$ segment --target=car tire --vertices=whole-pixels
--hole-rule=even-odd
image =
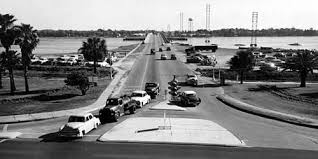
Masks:
[[[119,117],[119,114],[117,113],[115,113],[113,119],[114,122],[117,122]]]
[[[135,114],[136,110],[136,107],[133,106],[130,110],[130,114]]]
[[[82,132],[82,136],[80,137],[84,137],[85,133],[84,129]]]

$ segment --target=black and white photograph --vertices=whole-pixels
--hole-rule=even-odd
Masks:
[[[0,0],[0,159],[7,159],[105,159],[284,159],[318,159],[318,1],[314,0]]]

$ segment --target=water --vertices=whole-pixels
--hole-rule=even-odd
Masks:
[[[293,49],[314,49],[318,50],[318,36],[313,36],[315,37],[257,37],[257,42],[258,46],[278,48]],[[219,47],[224,48],[231,48],[235,49],[239,47],[233,45],[238,44],[244,44],[247,46],[249,46],[251,39],[251,37],[213,37],[208,39],[211,41],[210,43],[218,44]],[[194,45],[206,45],[205,40],[207,39],[205,38],[189,38],[187,42],[183,41],[179,41],[177,42],[188,43]],[[297,43],[296,42],[302,45],[300,46],[293,46],[287,45],[293,43]]]
[[[83,41],[86,41],[87,38],[74,38],[58,37],[56,38],[52,37],[46,38],[48,37],[44,38],[40,38],[40,42],[36,49],[33,52],[34,54],[41,55],[64,54],[67,53],[76,53],[81,46]],[[106,38],[106,41],[108,49],[112,49],[116,48],[120,46],[134,44],[138,43],[138,41],[125,41],[124,42],[122,38]],[[20,50],[18,46],[14,46],[11,48],[20,52]],[[0,47],[0,51],[4,50]]]
[[[86,38],[72,38],[60,37],[56,38],[50,37],[52,38],[40,38],[40,43],[33,53],[38,55],[59,54],[72,53],[76,53],[81,46],[82,42],[86,40]],[[258,37],[257,40],[258,46],[263,46],[276,48],[297,49],[314,49],[318,50],[318,36],[313,37]],[[251,39],[250,37],[214,37],[210,38],[211,43],[218,44],[222,48],[239,48],[236,46],[233,44],[244,44],[248,47]],[[136,41],[125,41],[121,38],[106,38],[108,49],[113,49],[123,45],[127,45],[139,43]],[[189,38],[187,42],[194,45],[205,45],[205,38]],[[299,42],[303,46],[291,46],[287,44]],[[19,46],[13,46],[12,48],[20,52]],[[0,51],[4,50],[0,47]],[[184,43],[186,41],[179,41]]]

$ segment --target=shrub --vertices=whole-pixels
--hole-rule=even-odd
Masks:
[[[89,81],[87,73],[83,71],[73,71],[75,72],[71,72],[68,76],[67,74],[67,78],[64,82],[66,83],[66,85],[72,86],[78,89],[82,92],[82,96],[83,94],[84,96],[89,88]]]

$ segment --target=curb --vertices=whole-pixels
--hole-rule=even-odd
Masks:
[[[318,128],[318,120],[311,119],[294,115],[288,114],[270,110],[257,107],[240,101],[225,94],[221,94],[223,95],[218,95],[216,98],[222,102],[230,106],[246,112],[250,113],[264,117],[272,119],[302,126],[314,128]]]
[[[0,124],[7,124],[25,122],[35,121],[51,119],[55,118],[62,117],[78,113],[79,111],[84,112],[91,112],[99,109],[103,107],[104,107],[105,104],[101,105],[97,104],[104,97],[108,97],[116,87],[117,83],[121,81],[120,80],[124,74],[120,72],[125,72],[125,71],[118,68],[113,68],[118,71],[117,75],[115,77],[102,93],[96,101],[90,105],[87,106],[74,109],[62,110],[50,112],[46,112],[29,114],[14,115],[6,116],[0,116]],[[139,47],[140,47],[141,43],[140,43],[123,58],[117,62],[116,63],[117,65],[113,67],[118,67],[118,65]]]

